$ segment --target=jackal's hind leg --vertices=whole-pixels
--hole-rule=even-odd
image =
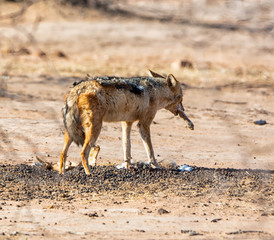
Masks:
[[[89,157],[89,165],[92,166],[96,166],[97,158],[98,155],[100,150],[100,146],[98,145],[96,146],[95,147],[91,149]]]
[[[95,147],[95,144],[98,137],[100,133],[102,125],[102,123],[101,121],[97,121],[94,123],[93,124],[91,120],[90,122],[90,126],[85,129],[85,140],[81,152],[82,162],[85,172],[87,175],[91,174],[90,170],[91,170],[88,162],[90,150]]]
[[[123,147],[124,159],[125,165],[127,169],[130,168],[131,164],[131,146],[130,135],[133,122],[122,122],[122,141]]]
[[[143,141],[144,146],[148,157],[148,163],[153,165],[154,167],[159,168],[161,168],[160,167],[155,158],[153,149],[151,140],[150,131],[150,125],[148,124],[143,124],[139,122],[138,125],[141,137]]]
[[[67,131],[65,129],[64,144],[63,149],[61,153],[60,164],[60,168],[59,173],[62,174],[64,173],[65,169],[67,154],[69,148],[72,142],[72,140]]]

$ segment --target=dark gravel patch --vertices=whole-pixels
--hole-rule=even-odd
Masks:
[[[1,200],[14,200],[18,201],[35,199],[68,200],[85,197],[92,193],[102,194],[106,192],[116,195],[132,195],[153,194],[162,192],[179,196],[199,197],[211,194],[223,195],[233,198],[238,198],[250,194],[254,194],[263,196],[265,200],[270,201],[273,196],[273,187],[274,171],[243,169],[245,170],[231,169],[214,169],[194,167],[194,171],[190,172],[181,172],[175,169],[161,169],[141,168],[130,170],[122,169],[121,171],[114,166],[100,166],[92,168],[92,174],[87,176],[81,166],[68,171],[63,175],[39,166],[31,166],[23,164],[17,165],[0,165],[0,196]]]

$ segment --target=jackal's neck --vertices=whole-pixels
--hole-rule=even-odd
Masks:
[[[172,92],[167,84],[163,84],[156,89],[154,89],[152,98],[155,103],[157,107],[157,110],[159,110],[166,107],[172,103],[174,99],[174,93]]]

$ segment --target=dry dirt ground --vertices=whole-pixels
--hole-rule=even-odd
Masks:
[[[171,22],[161,22],[106,15],[96,11],[65,7],[59,7],[43,2],[30,7],[20,18],[13,22],[8,18],[0,18],[0,70],[1,74],[0,89],[0,239],[217,239],[274,239],[273,181],[274,171],[274,31],[260,31],[216,29]],[[63,129],[61,113],[64,95],[72,86],[73,82],[83,78],[88,73],[92,75],[117,75],[121,76],[146,75],[146,67],[164,74],[171,72],[183,83],[185,111],[195,124],[195,131],[188,130],[181,119],[164,110],[159,111],[151,128],[154,150],[163,169],[157,170],[142,168],[131,170],[118,170],[115,166],[122,163],[121,128],[119,123],[105,123],[97,144],[101,145],[98,166],[94,168],[91,176],[86,176],[81,166],[70,171],[63,176],[33,164],[37,156],[48,162],[58,162],[63,143]],[[146,157],[138,131],[134,126],[132,134],[133,161],[143,161]],[[1,3],[1,13],[9,14],[20,9],[22,5]],[[80,148],[72,146],[69,153],[69,160],[75,162],[80,161]],[[193,166],[194,172],[180,172],[177,167],[184,164]],[[180,66],[182,59],[192,63],[192,68]],[[266,119],[267,125],[257,125],[252,122]]]

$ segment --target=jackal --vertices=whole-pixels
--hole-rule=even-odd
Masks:
[[[89,77],[85,80],[75,83],[73,88],[65,95],[65,104],[63,108],[63,117],[65,129],[65,139],[60,161],[60,174],[64,173],[67,154],[69,147],[72,142],[82,146],[81,156],[84,169],[86,174],[90,174],[90,165],[95,163],[100,147],[95,145],[101,130],[103,121],[110,122],[114,122],[118,121],[122,122],[122,138],[124,158],[126,168],[131,167],[131,153],[130,134],[133,122],[138,121],[138,126],[148,158],[148,163],[153,165],[158,168],[159,166],[155,158],[150,135],[150,126],[158,110],[164,108],[168,110],[175,115],[178,115],[186,121],[189,128],[193,130],[194,126],[185,114],[182,103],[183,95],[180,82],[171,74],[166,77],[149,70],[150,77],[134,77],[130,78],[114,77]]]

